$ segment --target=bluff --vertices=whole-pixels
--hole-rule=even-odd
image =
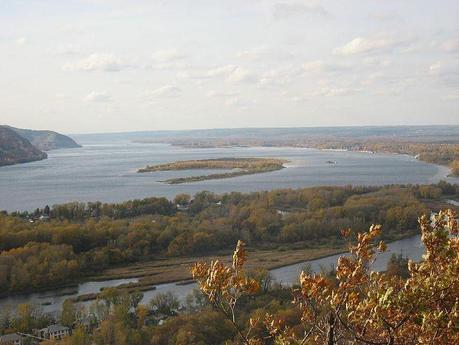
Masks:
[[[6,126],[0,126],[0,166],[9,165],[34,161],[45,159],[47,158],[47,154],[31,144],[30,141],[20,135],[12,129]]]
[[[34,146],[40,150],[47,151],[55,149],[66,148],[76,148],[81,146],[75,142],[72,138],[53,131],[45,130],[38,130],[22,129],[6,126],[21,136],[26,139]]]

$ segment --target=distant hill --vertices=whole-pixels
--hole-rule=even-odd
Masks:
[[[239,143],[254,142],[261,144],[268,142],[275,143],[308,139],[325,139],[379,140],[383,139],[416,142],[459,143],[459,125],[438,125],[436,126],[352,126],[330,127],[295,127],[273,128],[231,128],[209,129],[181,130],[146,131],[131,132],[82,134],[73,136],[78,140],[95,142],[100,141],[127,140],[138,142],[157,142],[179,144],[185,144],[196,141],[212,141],[225,139]]]
[[[76,148],[81,146],[75,142],[72,138],[53,131],[45,130],[36,130],[22,129],[6,126],[14,131],[26,139],[34,146],[40,150],[47,151],[55,149],[66,148]]]
[[[16,164],[17,163],[23,163],[45,159],[47,158],[47,154],[34,146],[26,139],[10,128],[6,126],[0,126],[0,166]]]

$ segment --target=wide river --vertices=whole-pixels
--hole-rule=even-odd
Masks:
[[[32,210],[39,207],[72,201],[90,201],[117,202],[135,198],[162,196],[172,198],[179,193],[193,194],[203,190],[219,193],[235,191],[243,192],[325,185],[377,185],[403,183],[432,183],[446,178],[447,168],[421,162],[407,155],[384,154],[375,154],[360,152],[329,151],[301,148],[231,148],[195,149],[176,147],[164,144],[138,144],[121,140],[109,142],[89,141],[79,138],[82,148],[49,151],[49,159],[41,161],[4,167],[0,167],[0,210]],[[290,160],[286,169],[268,173],[244,176],[228,179],[212,180],[176,185],[165,184],[158,181],[174,177],[196,175],[210,172],[197,171],[161,172],[138,174],[136,170],[147,165],[189,159],[219,158],[220,157],[276,157]],[[453,182],[459,183],[459,179],[447,179]],[[337,162],[332,164],[326,161]]]
[[[164,144],[138,144],[123,140],[107,142],[99,141],[86,141],[81,137],[82,148],[50,151],[48,160],[0,168],[0,210],[27,210],[70,201],[92,201],[115,202],[152,196],[164,196],[172,199],[178,193],[192,194],[204,190],[220,193],[235,191],[243,192],[325,185],[376,185],[406,183],[433,183],[443,179],[459,184],[459,179],[446,178],[449,169],[421,162],[412,157],[405,155],[320,150],[301,148],[230,148],[196,149],[177,147]],[[275,172],[225,179],[175,185],[168,185],[158,181],[173,177],[198,175],[210,172],[200,171],[162,172],[138,174],[136,170],[149,164],[156,164],[180,160],[214,158],[220,157],[272,157],[289,159],[287,168]],[[86,282],[79,285],[76,293],[74,288],[26,295],[18,295],[0,299],[0,309],[26,302],[42,305],[45,312],[55,312],[59,310],[64,300],[77,295],[98,292],[104,287],[137,281],[137,278],[97,282]],[[389,254],[384,254],[375,264],[375,269],[384,269],[390,253],[401,253],[413,259],[418,260],[422,252],[420,240],[419,236],[391,243]],[[146,292],[143,303],[159,292],[172,291],[183,301],[185,297],[196,285],[159,284],[155,290]],[[297,280],[299,272],[305,263],[274,269],[271,274],[277,281],[290,284]],[[337,255],[309,262],[314,271],[336,263]]]

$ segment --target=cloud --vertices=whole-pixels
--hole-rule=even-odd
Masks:
[[[51,55],[60,56],[71,56],[80,55],[81,51],[80,47],[72,44],[66,44],[58,47],[54,49],[51,49],[47,52]]]
[[[178,50],[174,49],[169,49],[167,50],[159,50],[153,53],[152,57],[154,61],[163,63],[166,62],[171,62],[185,59],[189,56],[184,53]]]
[[[223,66],[210,69],[204,74],[205,76],[210,77],[227,76],[235,71],[238,67],[233,65],[225,65],[227,66]]]
[[[222,98],[231,97],[235,97],[239,94],[235,92],[225,92],[213,90],[211,90],[207,93],[207,97],[212,98]]]
[[[373,21],[375,20],[378,21],[389,24],[401,24],[405,22],[402,16],[397,12],[392,10],[393,11],[383,11],[379,11],[370,13],[369,15],[369,19]]]
[[[450,87],[456,89],[459,87],[459,59],[454,61],[439,61],[435,63],[430,66],[428,71],[430,75],[438,80],[442,84],[447,87]]]
[[[382,37],[367,38],[359,37],[355,38],[343,46],[335,49],[334,52],[335,55],[340,55],[345,56],[385,52],[392,50],[395,48],[404,46],[408,48],[410,44],[407,40],[397,39],[391,36],[380,36]]]
[[[151,90],[150,90],[145,93],[146,96],[156,98],[175,98],[181,96],[182,92],[182,90],[178,87],[174,85],[167,85]]]
[[[311,61],[305,62],[302,66],[303,70],[308,73],[322,73],[324,72],[329,73],[340,72],[350,70],[352,69],[352,66],[345,64],[341,63],[337,63],[321,60],[313,60],[315,61]]]
[[[263,88],[277,86],[284,86],[291,83],[299,77],[301,76],[301,69],[295,65],[289,65],[281,67],[275,69],[271,69],[264,72],[261,76],[259,80],[258,87]]]
[[[188,71],[184,71],[178,74],[179,77],[193,79],[208,79],[223,76],[227,76],[235,70],[238,67],[234,65],[225,65],[223,66],[215,67],[207,69],[203,68],[204,69],[195,69]]]
[[[360,91],[361,90],[345,87],[324,87],[308,92],[304,93],[306,97],[316,97],[320,96],[325,97],[331,97],[346,96],[354,94]]]
[[[193,79],[208,79],[222,77],[225,81],[230,82],[258,83],[259,79],[258,75],[243,67],[238,66],[234,65],[226,65],[217,67],[198,71],[197,70],[185,72],[180,74],[180,77],[188,78]]]
[[[249,100],[244,100],[239,97],[232,97],[228,99],[227,99],[225,103],[226,106],[231,107],[238,108],[242,110],[247,109],[255,105],[256,105],[257,101],[253,99]]]
[[[459,90],[455,91],[453,91],[453,92],[444,96],[444,99],[450,101],[459,101]]]
[[[83,98],[87,102],[94,102],[101,103],[110,102],[112,101],[112,97],[106,92],[105,91],[99,92],[93,91]]]
[[[329,14],[324,7],[320,5],[317,1],[311,1],[281,2],[275,3],[273,7],[272,14],[274,19],[279,20],[286,19],[294,16],[309,15],[321,16],[324,17],[329,16]]]
[[[259,81],[259,80],[258,76],[254,73],[246,69],[241,67],[237,67],[237,68],[230,72],[227,77],[226,80],[230,82],[236,82],[255,83]]]
[[[456,36],[444,42],[442,45],[443,50],[449,53],[458,53],[459,51],[459,35]]]
[[[28,43],[28,39],[25,37],[20,37],[16,39],[16,44],[22,46],[27,44]]]
[[[124,63],[122,59],[112,54],[102,54],[94,53],[87,57],[78,61],[72,63],[68,63],[63,66],[63,70],[68,71],[79,71],[92,72],[96,71],[111,72],[117,72],[129,66]]]
[[[269,49],[265,47],[258,47],[256,48],[244,50],[237,52],[236,57],[240,59],[249,60],[257,60],[267,56],[271,56],[273,52]]]

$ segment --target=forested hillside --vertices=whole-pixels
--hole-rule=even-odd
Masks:
[[[288,249],[289,246],[308,248],[343,245],[339,229],[353,227],[356,231],[366,228],[374,222],[384,224],[383,238],[394,239],[413,234],[417,226],[417,220],[420,215],[429,212],[429,203],[447,195],[451,197],[459,193],[458,186],[445,183],[436,185],[415,186],[359,187],[326,187],[291,190],[279,190],[246,194],[236,193],[217,195],[207,192],[197,193],[191,201],[189,196],[179,195],[173,203],[164,198],[152,198],[116,204],[88,203],[73,203],[38,209],[32,214],[18,213],[0,215],[0,290],[7,291],[29,290],[66,283],[108,267],[147,259],[152,260],[173,256],[206,255],[230,248],[241,238],[251,247]],[[181,210],[176,207],[177,203],[188,206]]]
[[[30,141],[31,144],[40,150],[45,151],[62,148],[74,148],[81,147],[73,139],[69,137],[53,131],[45,130],[33,130],[10,127],[9,128],[13,130],[20,135]]]
[[[35,147],[26,139],[21,136],[11,129],[5,126],[0,126],[0,166],[16,164],[17,163],[22,163],[40,160],[47,158],[46,154]]]

